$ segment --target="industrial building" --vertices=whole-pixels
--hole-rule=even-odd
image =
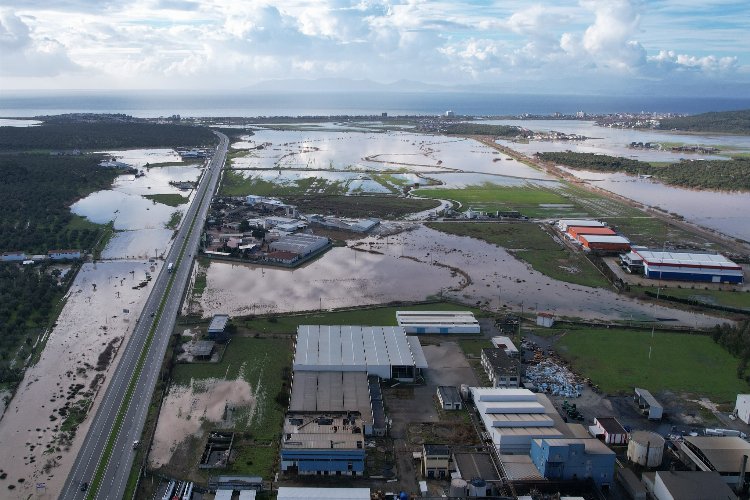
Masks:
[[[471,386],[470,391],[478,413],[482,421],[486,435],[485,439],[490,440],[501,454],[529,454],[532,440],[538,438],[558,438],[573,437],[573,433],[546,395],[534,393],[526,389],[480,388]]]
[[[406,335],[403,327],[337,326],[302,325],[298,327],[293,366],[294,371],[360,371],[386,379],[394,379],[407,382],[415,380],[428,365],[417,337]]]
[[[396,315],[398,324],[409,334],[480,334],[480,327],[472,312],[468,311],[397,311]]]
[[[506,336],[496,336],[491,338],[491,342],[495,348],[502,349],[509,357],[514,358],[519,358],[519,351],[510,338]]]
[[[616,253],[629,251],[631,247],[628,239],[624,237],[620,236],[582,235],[584,234],[578,236],[577,240],[586,248],[592,251],[611,253],[610,252]]]
[[[627,455],[628,460],[643,467],[652,468],[658,467],[662,464],[666,442],[664,438],[655,432],[638,430],[632,433],[628,442]]]
[[[625,254],[619,255],[621,267],[627,272],[633,274],[642,274],[644,267],[644,262],[642,257],[638,254],[631,248],[631,251]]]
[[[589,429],[592,436],[600,439],[605,443],[611,445],[625,445],[628,441],[628,433],[615,417],[595,417],[594,421],[594,425],[590,426]]]
[[[695,281],[738,284],[744,281],[743,269],[740,265],[719,254],[713,253],[696,253],[673,251],[662,251],[639,248],[633,248],[633,252],[643,260],[644,276],[655,279]]]
[[[521,372],[520,363],[517,359],[513,359],[508,356],[503,349],[497,348],[483,348],[481,352],[481,363],[491,382],[493,387],[516,388],[520,386],[521,382]]]
[[[461,410],[463,407],[463,401],[458,390],[455,386],[438,386],[436,393],[437,393],[437,397],[442,409],[447,410]]]
[[[676,443],[681,459],[690,469],[700,471],[716,471],[721,475],[725,483],[732,485],[737,485],[741,478],[747,474],[747,456],[750,456],[750,443],[739,437],[728,437],[685,436],[682,441]]]
[[[655,500],[736,500],[737,498],[718,472],[712,471],[657,471],[653,473],[643,473],[643,482],[647,490]]]
[[[47,252],[49,260],[72,260],[81,259],[82,255],[80,250],[51,250]]]
[[[562,219],[558,220],[556,225],[559,230],[566,233],[569,227],[606,227],[606,224],[600,221],[593,220],[587,219]]]
[[[661,420],[663,413],[663,407],[649,391],[645,389],[636,387],[634,391],[634,400],[643,415],[648,417],[649,420]]]
[[[573,239],[578,239],[579,236],[584,235],[612,236],[616,235],[615,231],[607,227],[596,227],[574,226],[568,226],[566,233]]]
[[[478,478],[490,484],[500,480],[500,476],[490,454],[486,452],[467,452],[463,453],[454,453],[452,458],[456,470],[462,479],[467,481]]]
[[[211,340],[222,342],[227,340],[228,336],[228,332],[226,330],[229,320],[229,316],[225,314],[215,314],[212,318],[207,331],[207,337]]]
[[[552,480],[580,480],[591,479],[599,487],[608,486],[613,483],[616,457],[615,453],[603,443],[597,439],[581,439],[577,438],[567,439],[556,439],[545,438],[532,440],[530,455],[533,463],[545,478]]]
[[[27,260],[26,254],[23,252],[5,252],[0,255],[0,261],[5,262],[19,262]]]
[[[734,415],[746,424],[750,424],[750,394],[738,394],[736,399],[736,403],[734,411]]]
[[[430,444],[424,443],[422,450],[422,473],[423,477],[431,479],[443,479],[449,476],[450,472],[450,463],[451,453],[448,446],[440,444]]]
[[[303,256],[308,255],[329,245],[329,238],[308,234],[299,233],[283,236],[278,240],[269,244],[269,248],[273,251],[284,251],[294,253]]]
[[[302,487],[278,487],[277,500],[371,500],[370,488],[324,488]]]

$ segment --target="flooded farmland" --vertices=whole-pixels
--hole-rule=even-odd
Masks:
[[[692,326],[713,326],[717,321],[714,317],[647,304],[624,297],[606,289],[592,288],[557,281],[539,273],[515,258],[503,248],[475,239],[450,235],[417,225],[411,230],[387,237],[372,236],[350,244],[356,248],[335,248],[314,262],[294,271],[213,262],[208,270],[207,287],[199,301],[200,311],[204,317],[217,313],[236,315],[314,310],[385,303],[396,300],[420,300],[441,294],[471,305],[482,304],[494,309],[505,307],[553,312],[557,315],[599,320],[667,321]]]
[[[8,481],[17,485],[12,498],[56,498],[72,465],[89,426],[91,416],[97,409],[100,400],[96,394],[103,394],[118,358],[119,349],[128,339],[151,287],[151,282],[136,291],[132,287],[143,281],[150,268],[148,262],[118,261],[83,265],[71,287],[67,301],[54,327],[46,339],[46,345],[38,362],[26,370],[25,376],[0,422],[0,438],[4,451],[0,461],[0,467],[8,476]],[[67,416],[76,409],[88,409],[89,417],[82,420],[74,437],[60,429]],[[37,492],[33,486],[38,482],[46,482],[46,490]]]

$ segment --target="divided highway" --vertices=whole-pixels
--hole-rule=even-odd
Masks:
[[[228,144],[228,137],[217,132],[221,142],[202,176],[196,193],[149,296],[140,317],[117,366],[61,493],[60,499],[122,499],[135,454],[133,443],[140,438],[158,375],[190,275],[192,259],[197,250],[204,222],[225,161]],[[139,376],[135,378],[142,355],[144,358]],[[168,273],[166,263],[174,263],[174,270]],[[117,425],[119,412],[122,412],[119,429]],[[98,469],[101,480],[95,481]],[[132,383],[131,395],[128,399],[128,390]],[[153,336],[149,339],[153,328]]]

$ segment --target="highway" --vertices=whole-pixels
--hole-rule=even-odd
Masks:
[[[225,161],[228,144],[228,137],[217,132],[221,141],[203,174],[192,202],[150,293],[140,317],[117,366],[61,493],[60,498],[65,500],[90,498],[120,500],[123,496],[135,454],[133,442],[140,439],[155,385],[190,275],[194,255],[197,251],[203,225]],[[127,408],[123,408],[124,418],[116,436],[99,485],[93,483],[100,462],[105,459],[108,440],[126,396],[151,329],[156,322],[154,337],[145,355],[145,360]],[[169,262],[175,263],[173,273],[166,270]],[[89,483],[88,491],[82,491],[83,483]],[[174,277],[171,288],[167,294],[169,280]],[[164,305],[160,315],[158,310],[164,298]]]

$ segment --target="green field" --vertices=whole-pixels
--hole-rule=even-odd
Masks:
[[[228,345],[221,362],[215,363],[177,364],[174,369],[172,379],[174,385],[190,386],[193,380],[217,378],[231,380],[242,376],[250,384],[256,400],[256,407],[252,416],[248,410],[238,408],[235,417],[236,426],[234,430],[239,433],[236,437],[237,460],[227,469],[227,473],[260,475],[264,477],[270,477],[275,459],[278,452],[277,443],[282,428],[285,409],[276,400],[277,394],[286,390],[283,372],[290,369],[292,353],[292,342],[286,339],[234,337]]]
[[[477,309],[450,303],[432,303],[406,306],[381,307],[377,308],[335,312],[325,312],[301,315],[285,315],[271,318],[265,317],[259,318],[233,319],[233,323],[245,328],[254,333],[296,333],[297,327],[304,324],[333,325],[364,325],[397,326],[396,317],[396,310],[459,310],[463,311],[468,310],[480,316],[481,312]]]
[[[579,252],[575,252],[555,241],[538,223],[466,223],[452,222],[450,223],[429,223],[428,226],[436,230],[463,236],[468,236],[489,242],[508,249],[515,257],[527,262],[537,271],[545,275],[558,280],[593,287],[609,287],[609,281]]]
[[[253,175],[247,177],[238,171],[226,170],[222,180],[220,194],[228,196],[244,196],[251,194],[262,196],[300,195],[307,194],[342,195],[347,193],[346,182],[332,182],[316,177],[300,179],[287,183],[275,183]]]
[[[556,341],[557,351],[572,363],[575,372],[590,379],[608,393],[630,393],[635,386],[646,388],[655,393],[665,390],[708,398],[717,403],[733,401],[737,394],[747,392],[749,388],[747,383],[737,378],[736,371],[739,361],[718,345],[708,336],[656,331],[651,338],[651,331],[643,330],[593,329],[569,330]],[[651,346],[651,359],[649,359],[649,346]]]
[[[680,298],[691,299],[701,301],[711,305],[718,305],[746,309],[750,310],[750,292],[722,290],[704,289],[699,285],[695,285],[695,289],[690,288],[689,285],[683,285],[680,289],[674,284],[670,284],[669,287],[662,286],[660,290],[661,294]],[[637,287],[631,286],[631,290],[640,293],[647,291],[657,293],[658,287]]]
[[[461,204],[461,210],[473,209],[487,212],[517,210],[528,217],[545,217],[557,212],[557,208],[539,206],[543,204],[571,204],[570,200],[550,190],[528,185],[513,187],[503,186],[487,182],[480,185],[469,186],[459,189],[445,189],[441,188],[419,189],[412,192],[418,196],[436,199],[447,199]]]
[[[168,194],[161,194],[143,195],[144,198],[154,201],[155,203],[159,203],[173,207],[176,207],[184,204],[188,202],[190,198],[174,193]]]

